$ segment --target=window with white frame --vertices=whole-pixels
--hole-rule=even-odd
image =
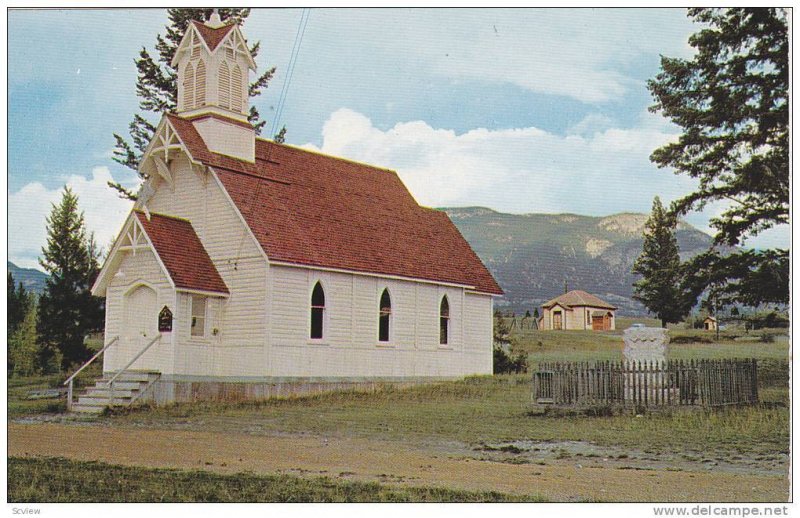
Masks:
[[[381,296],[379,306],[379,342],[390,342],[390,328],[392,309],[391,304],[391,300],[388,289],[384,289]]]
[[[449,328],[450,320],[449,303],[446,295],[442,297],[440,308],[440,313],[439,317],[440,327],[440,345],[447,345],[449,342]]]
[[[206,337],[207,306],[207,296],[191,295],[191,337]]]
[[[325,303],[325,296],[324,291],[320,282],[317,282],[312,290],[311,301],[311,305],[310,338],[316,340],[323,339],[324,333]]]

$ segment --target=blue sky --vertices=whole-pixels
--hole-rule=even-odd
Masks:
[[[692,190],[694,182],[653,166],[647,159],[652,150],[675,137],[679,130],[646,109],[652,102],[644,84],[659,70],[659,55],[690,57],[687,38],[696,28],[681,9],[486,10],[368,9],[312,9],[280,122],[288,127],[287,142],[396,169],[419,202],[431,206],[483,205],[505,212],[570,212],[597,216],[626,211],[648,212],[655,194],[668,202]],[[88,224],[103,245],[110,242],[131,206],[113,196],[104,183],[111,178],[135,186],[136,175],[111,160],[114,132],[124,133],[137,107],[134,59],[143,45],[150,48],[168,20],[163,9],[134,10],[10,11],[8,28],[9,138],[9,259],[21,265],[33,267],[44,240],[44,218],[60,187],[68,183],[80,196]],[[259,70],[274,66],[279,69],[268,91],[253,101],[271,125],[302,11],[295,9],[254,10],[243,29],[250,41],[260,40]],[[778,229],[749,241],[750,246],[788,246],[789,229]],[[720,205],[686,218],[702,230]]]

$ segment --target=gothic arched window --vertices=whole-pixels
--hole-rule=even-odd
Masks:
[[[379,306],[379,342],[390,342],[390,324],[392,311],[391,304],[391,300],[388,289],[384,289],[381,296]]]
[[[183,91],[183,110],[191,110],[194,106],[194,91],[195,79],[194,68],[191,63],[187,63],[184,70]]]
[[[312,290],[311,299],[310,332],[310,339],[322,339],[324,334],[325,300],[325,296],[324,291],[320,282],[317,282]]]
[[[231,79],[231,110],[238,112],[243,112],[243,90],[242,71],[238,64],[234,66]]]
[[[194,107],[201,107],[206,105],[206,67],[203,61],[201,59],[197,64],[195,76],[195,89],[194,100],[195,102]]]
[[[449,336],[449,322],[450,318],[449,309],[449,303],[446,295],[441,299],[439,320],[440,344],[444,345],[448,344]]]
[[[219,77],[219,105],[224,108],[231,109],[231,99],[230,95],[231,85],[231,78],[230,69],[226,61],[222,61],[220,65],[218,77]]]

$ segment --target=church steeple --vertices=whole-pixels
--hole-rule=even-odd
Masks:
[[[172,61],[172,66],[178,70],[178,105],[177,112],[182,115],[191,115],[199,113],[216,113],[244,121],[249,113],[248,84],[249,69],[255,70],[256,66],[245,39],[236,24],[223,22],[216,10],[207,22],[191,21]]]
[[[194,120],[196,128],[206,142],[210,150],[254,162],[255,132],[246,121],[249,111],[249,70],[256,70],[256,65],[245,39],[236,23],[222,21],[216,8],[206,23],[195,21],[190,22],[172,60],[172,67],[177,69],[178,89],[177,115]]]

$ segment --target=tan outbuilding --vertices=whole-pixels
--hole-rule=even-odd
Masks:
[[[716,331],[718,328],[718,322],[716,318],[712,316],[709,316],[704,320],[703,325],[704,330],[712,331]]]
[[[573,290],[543,304],[542,330],[594,330],[599,331],[615,329],[615,317],[616,307],[591,294],[581,290]]]

